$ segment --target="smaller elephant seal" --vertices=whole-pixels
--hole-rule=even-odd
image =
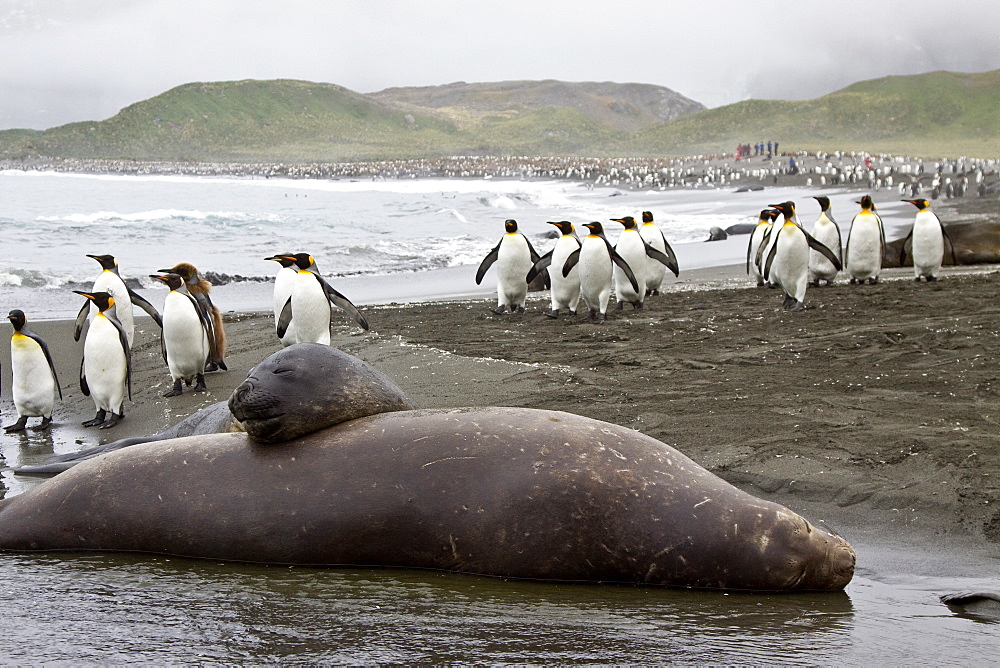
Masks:
[[[705,241],[713,241],[726,240],[728,237],[727,231],[717,226],[710,227],[709,238]]]
[[[13,472],[20,475],[55,475],[85,460],[132,445],[190,436],[247,431],[257,442],[270,443],[282,441],[346,421],[373,414],[417,408],[411,399],[389,378],[364,361],[327,345],[312,343],[301,343],[283,349],[271,355],[250,370],[247,380],[237,388],[231,398],[204,408],[161,433],[150,436],[128,438],[76,452],[53,457],[43,464],[16,468]],[[231,412],[234,401],[237,408]]]
[[[992,591],[964,591],[941,596],[940,600],[955,612],[1000,620],[1000,592]]]

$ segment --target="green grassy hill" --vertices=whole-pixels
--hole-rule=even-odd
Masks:
[[[804,101],[751,100],[708,110],[666,88],[636,84],[541,82],[510,82],[390,89],[365,96],[335,85],[286,80],[191,83],[135,104],[104,121],[71,124],[43,131],[11,130],[0,132],[0,158],[36,157],[265,162],[353,161],[454,155],[665,156],[731,152],[737,144],[776,140],[787,150],[862,150],[929,157],[952,156],[1000,158],[1000,71],[972,74],[941,72],[864,81],[822,97]]]

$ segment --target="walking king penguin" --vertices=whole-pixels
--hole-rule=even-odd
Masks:
[[[212,325],[211,319],[207,317],[187,289],[184,279],[179,274],[149,275],[165,283],[171,289],[165,299],[162,316],[161,351],[173,381],[173,387],[162,396],[169,397],[181,395],[183,391],[182,381],[189,386],[196,380],[194,391],[207,390],[204,374],[205,365],[209,355],[209,335]]]
[[[158,326],[162,326],[160,315],[152,305],[139,294],[127,287],[120,275],[116,258],[111,255],[88,255],[87,256],[97,261],[102,266],[102,272],[95,280],[91,292],[108,292],[113,298],[117,306],[118,318],[125,332],[130,346],[134,343],[133,305],[137,305],[153,318]],[[76,318],[74,340],[79,341],[83,326],[89,313],[90,320],[99,312],[93,302],[88,301],[84,304]]]
[[[885,244],[884,228],[870,195],[865,195],[858,202],[862,208],[853,218],[844,251],[844,264],[849,275],[851,284],[863,283],[867,280],[871,284],[877,283],[882,266]]]
[[[625,274],[624,270],[617,266],[614,269],[614,282],[617,301],[616,310],[622,310],[625,302],[631,303],[634,309],[642,309],[644,300],[647,294],[646,280],[649,275],[648,264],[650,258],[678,273],[676,261],[647,243],[641,235],[633,217],[626,216],[612,221],[622,224],[624,228],[614,249],[632,270],[634,274],[634,281]],[[632,292],[632,282],[639,286]]]
[[[126,393],[131,400],[131,365],[130,348],[126,334],[117,318],[114,298],[107,292],[89,293],[74,291],[91,301],[98,307],[98,313],[92,320],[85,338],[83,359],[81,363],[80,384],[82,393],[86,396],[91,396],[98,411],[94,419],[83,422],[83,426],[99,426],[102,430],[115,426],[123,415],[123,406]]]
[[[784,291],[783,307],[788,310],[799,311],[804,309],[804,298],[808,284],[809,256],[810,247],[819,252],[839,270],[841,266],[840,260],[831,250],[808,234],[797,221],[794,202],[787,201],[780,204],[769,205],[782,213],[784,221],[780,228],[772,229],[773,242],[770,248],[764,269],[765,280],[773,277],[774,282]]]
[[[607,306],[611,291],[614,265],[619,266],[630,281],[630,287],[634,294],[638,294],[639,286],[632,270],[624,259],[618,254],[605,237],[602,224],[598,222],[584,224],[590,230],[590,234],[582,241],[580,248],[570,254],[562,268],[561,273],[565,278],[578,264],[581,288],[581,295],[588,307],[588,318],[600,323],[605,322]]]
[[[647,275],[646,280],[646,296],[653,296],[658,295],[667,267],[670,267],[675,276],[679,276],[679,266],[674,252],[662,231],[654,222],[653,215],[650,211],[642,211],[642,218],[643,223],[639,230],[640,234],[645,242],[671,259],[672,265],[665,265],[653,257],[647,257],[646,262]]]
[[[51,355],[45,341],[28,327],[25,315],[20,309],[11,310],[8,317],[14,329],[11,344],[12,395],[18,418],[17,422],[4,428],[7,433],[24,431],[29,417],[41,417],[42,421],[30,429],[37,431],[46,429],[50,426],[55,392],[62,399],[61,389]]]
[[[580,283],[578,267],[574,267],[565,278],[560,271],[549,271],[551,286],[551,311],[544,315],[554,319],[559,316],[561,309],[566,308],[571,316],[575,315],[580,297]],[[526,276],[526,282],[530,284],[543,269],[552,266],[563,267],[570,254],[580,248],[581,244],[575,233],[572,223],[565,221],[551,222],[547,223],[555,226],[562,232],[553,249],[539,258]]]
[[[294,259],[290,252],[269,257],[264,259],[275,261],[280,264],[280,268],[275,277],[273,300],[274,318],[276,330],[280,317],[281,311],[291,294],[297,272]],[[294,318],[287,324],[283,338],[279,337],[280,342],[286,347],[296,343]]]
[[[171,273],[179,275],[184,279],[188,292],[197,302],[201,310],[212,323],[209,333],[209,344],[210,348],[209,359],[205,367],[205,371],[228,370],[225,361],[226,339],[221,312],[212,302],[209,294],[212,284],[202,277],[194,265],[183,261],[170,268],[156,270],[162,273]]]
[[[516,220],[508,219],[505,223],[505,233],[498,243],[484,258],[476,274],[476,284],[480,285],[487,270],[497,262],[497,285],[498,305],[494,312],[498,314],[503,313],[508,307],[511,312],[523,313],[528,284],[525,277],[540,258],[526,237],[517,230]]]
[[[911,253],[914,269],[914,280],[919,282],[922,277],[929,282],[938,280],[937,276],[943,263],[944,253],[944,242],[946,238],[951,251],[952,264],[958,264],[953,243],[947,231],[936,214],[929,209],[929,202],[925,199],[902,200],[912,204],[919,209],[911,229],[900,249],[900,266],[905,263],[907,242],[912,239]]]
[[[821,211],[813,227],[812,236],[835,254],[837,258],[842,260],[842,243],[840,230],[831,212],[831,204],[829,198],[825,196],[814,196],[821,207]],[[839,268],[834,266],[821,252],[811,249],[809,256],[809,283],[814,286],[819,286],[821,281],[826,281],[827,285],[832,285],[837,274]]]
[[[297,270],[291,293],[282,308],[277,322],[277,334],[280,340],[286,337],[290,323],[294,322],[296,342],[330,344],[330,330],[332,313],[331,303],[336,305],[353,318],[363,330],[368,331],[369,325],[366,319],[347,298],[329,285],[319,272],[313,257],[307,253],[297,253],[286,257],[293,260]]]
[[[749,276],[756,281],[756,287],[762,287],[766,284],[763,274],[763,261],[762,256],[774,222],[780,213],[777,209],[769,208],[760,211],[758,222],[751,235],[747,250],[746,271]]]

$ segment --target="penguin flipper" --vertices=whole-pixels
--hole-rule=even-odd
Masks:
[[[679,269],[676,262],[676,258],[663,252],[645,243],[645,251],[647,256],[656,260],[668,268],[674,273],[675,277],[679,275]]]
[[[114,318],[107,318],[113,323],[118,331],[120,343],[126,359],[126,381],[129,400],[132,400],[131,390],[132,388],[132,373],[131,352],[126,332],[120,323]]]
[[[824,255],[838,271],[842,270],[842,265],[840,259],[835,255],[831,249],[808,233],[803,230],[809,247]]]
[[[83,326],[86,321],[90,306],[90,302],[86,301],[81,308],[76,318],[75,322],[74,341],[79,341]]]
[[[279,339],[283,339],[292,320],[292,299],[290,295],[282,308],[276,326],[276,332]]]
[[[479,285],[488,270],[498,258],[500,244],[498,243],[485,257],[477,271],[476,278],[476,284]]]
[[[673,265],[667,265],[675,275],[675,277],[679,277],[679,264],[675,252],[665,238],[664,239],[665,248],[664,252],[670,259]]]
[[[369,325],[367,321],[350,300],[333,288],[321,277],[317,276],[329,300],[353,318],[364,331],[369,331]]]
[[[129,296],[134,306],[137,305],[149,315],[160,328],[163,326],[161,317],[155,307],[144,298],[136,292],[129,288],[127,288]]]
[[[549,252],[537,259],[532,267],[526,275],[526,282],[531,283],[537,276],[540,272],[551,265],[553,251],[549,251]]]
[[[80,366],[79,377],[80,388],[83,395],[86,396],[90,396],[90,390],[87,381],[85,373],[85,358],[81,358],[81,362]]]
[[[778,240],[781,238],[779,237],[771,247],[770,251],[768,253],[762,274],[765,280],[768,280],[771,267],[776,254]]]
[[[580,256],[581,249],[577,247],[567,258],[562,270],[562,274],[564,278],[567,277],[572,268],[578,264]]]
[[[634,291],[638,293],[639,289],[638,283],[631,268],[625,259],[620,256],[611,246],[610,243],[605,240],[611,258],[614,263],[619,266],[628,279]]]
[[[531,259],[533,263],[537,262],[540,258],[539,254],[536,252],[531,243],[526,236],[522,234],[524,237],[528,247]]]
[[[906,255],[906,245],[912,238],[913,232],[913,228],[904,239],[900,247],[899,260],[900,267],[904,266],[905,259]]]
[[[773,228],[769,228],[765,233],[757,250],[754,263],[758,268],[762,268],[762,260],[764,251],[767,247]]]

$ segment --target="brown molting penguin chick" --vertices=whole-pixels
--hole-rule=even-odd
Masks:
[[[210,352],[205,371],[228,370],[225,361],[226,338],[221,313],[211,301],[209,294],[212,285],[201,276],[195,266],[189,263],[181,262],[170,268],[156,270],[162,273],[172,273],[180,275],[185,281],[189,293],[195,298],[202,309],[209,317],[213,326],[209,336]]]

